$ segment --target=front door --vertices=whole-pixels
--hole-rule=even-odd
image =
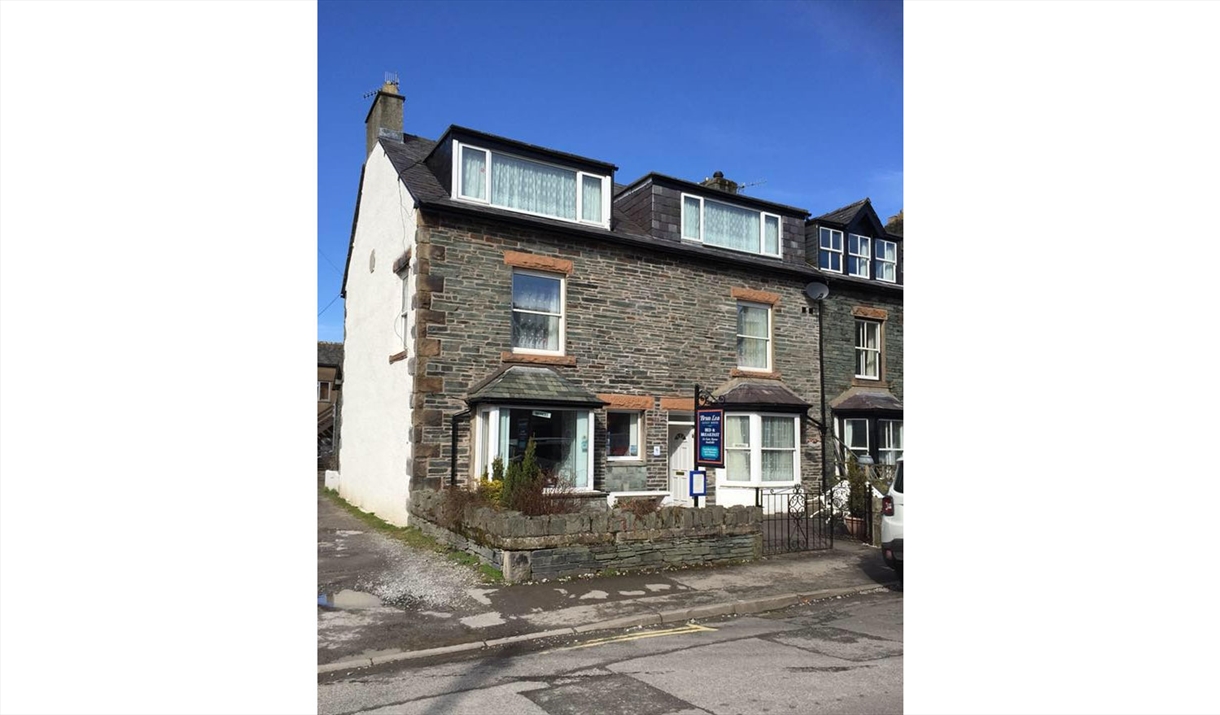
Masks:
[[[693,424],[670,423],[668,431],[669,461],[669,483],[674,505],[689,506],[694,504],[689,494],[689,471],[694,468],[693,452],[694,430]]]

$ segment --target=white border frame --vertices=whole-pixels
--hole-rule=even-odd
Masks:
[[[737,369],[750,372],[767,373],[773,372],[774,366],[774,356],[773,305],[742,300],[736,300],[735,319],[739,320],[740,307],[744,306],[751,308],[762,308],[767,310],[767,364],[766,368],[745,367],[740,364],[740,356],[735,354],[735,361]],[[736,354],[736,338],[741,337],[757,340],[757,336],[740,335],[735,324],[734,333],[734,350]]]
[[[843,274],[845,269],[845,262],[844,258],[845,246],[845,236],[843,231],[829,227],[819,226],[819,238],[818,236],[819,255],[818,268],[823,271]],[[821,265],[820,257],[823,252],[839,255],[839,269],[827,268],[823,268]],[[839,234],[839,239],[840,249],[827,248],[822,245],[821,236],[822,231],[830,231],[833,243],[833,234]]]
[[[853,334],[854,349],[853,356],[855,364],[853,372],[859,367],[859,352],[863,350],[873,350],[869,348],[860,346],[858,340],[858,323],[875,324],[877,333],[876,337],[877,369],[877,375],[873,376],[856,373],[854,377],[858,379],[880,380],[883,373],[883,321],[855,316],[853,326]]]
[[[587,461],[588,487],[574,487],[574,491],[585,492],[594,491],[594,455],[596,451],[594,443],[596,428],[594,410],[587,408],[573,408],[531,405],[515,403],[498,403],[488,406],[480,406],[474,417],[476,427],[472,446],[474,451],[471,462],[473,466],[473,480],[477,482],[482,479],[482,469],[486,468],[490,480],[492,464],[499,455],[500,440],[488,440],[491,434],[498,434],[501,410],[535,410],[583,412],[587,414],[589,429],[589,445]],[[486,448],[486,463],[480,462]]]
[[[550,316],[553,314],[536,311],[517,310],[513,307],[511,294],[512,286],[510,282],[510,341],[511,351],[515,354],[525,354],[561,356],[565,355],[566,341],[566,275],[562,273],[555,273],[513,267],[512,271],[514,278],[517,273],[526,275],[560,281],[559,347],[557,351],[523,348],[519,348],[512,344],[512,313],[521,312],[529,314]]]
[[[489,206],[516,213],[588,226],[595,226],[609,230],[610,226],[611,198],[612,187],[609,176],[588,172],[568,166],[498,150],[494,150],[453,139],[452,177],[450,196],[459,201]],[[576,175],[576,210],[574,219],[534,212],[496,204],[491,201],[491,193],[490,180],[494,158],[496,154],[519,160],[572,172]],[[462,182],[462,168],[461,153],[466,148],[484,152],[485,162],[484,193],[487,199],[481,199],[465,196],[460,193]],[[601,221],[596,222],[582,220],[583,184],[583,177],[599,178],[602,182]]]
[[[854,234],[848,233],[846,236],[844,262],[843,268],[846,275],[866,279],[870,279],[872,274],[873,248],[873,238],[859,234]],[[850,249],[850,240],[853,238],[866,242],[868,246],[863,254],[857,253],[852,253]],[[854,258],[858,259],[858,263],[862,263],[864,267],[864,274],[854,273],[849,270],[847,263],[849,258]]]
[[[876,280],[883,282],[892,283],[896,284],[898,275],[897,269],[898,257],[898,242],[878,238],[874,240],[874,259],[877,263],[891,265],[893,266],[893,279],[882,278],[880,272],[876,272]],[[888,244],[893,246],[894,260],[890,261],[877,257],[877,250],[882,243]]]
[[[607,445],[606,458],[608,462],[644,462],[646,456],[645,433],[645,418],[643,410],[617,409],[606,409],[607,421],[606,427],[607,435]],[[612,457],[609,452],[609,416],[611,414],[627,414],[636,416],[636,427],[638,438],[638,452],[637,456]]]
[[[790,413],[748,412],[729,412],[725,411],[726,426],[730,417],[749,417],[750,431],[750,474],[752,478],[748,481],[734,480],[729,478],[727,454],[728,446],[725,446],[724,486],[743,487],[782,488],[794,486],[802,481],[800,457],[801,453],[801,433],[800,416]],[[793,469],[794,478],[789,481],[762,481],[762,417],[792,418],[794,425]]]
[[[752,255],[771,258],[783,258],[783,217],[777,214],[749,208],[724,201],[708,198],[695,194],[680,192],[680,212],[679,235],[680,240],[703,243],[705,246]],[[704,241],[705,211],[705,202],[711,202],[739,210],[756,211],[760,216],[759,232],[757,238],[758,251],[748,251],[721,245],[708,244]],[[699,201],[699,235],[698,239],[685,236],[686,198],[693,199]],[[766,217],[773,217],[778,221],[777,253],[769,253],[765,251],[765,241]]]

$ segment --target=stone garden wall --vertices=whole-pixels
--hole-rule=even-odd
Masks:
[[[663,507],[642,517],[617,508],[596,512],[534,516],[482,507],[467,507],[460,522],[451,529],[443,528],[444,493],[427,489],[413,492],[410,504],[411,524],[441,542],[470,553],[501,570],[509,583],[602,571],[606,569],[628,570],[684,564],[706,564],[752,560],[762,556],[761,508],[744,506],[691,508]]]

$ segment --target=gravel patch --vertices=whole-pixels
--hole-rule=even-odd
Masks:
[[[366,533],[361,536],[365,543],[361,546],[379,553],[388,565],[381,573],[361,578],[358,589],[375,595],[388,605],[403,607],[414,605],[446,610],[468,604],[472,600],[467,592],[483,583],[469,567],[453,563],[437,553],[414,549],[380,534]]]

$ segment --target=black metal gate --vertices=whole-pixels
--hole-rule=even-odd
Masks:
[[[764,555],[832,548],[834,524],[832,512],[826,499],[799,484],[793,487],[780,489],[759,489],[756,505],[763,507],[762,531]]]

